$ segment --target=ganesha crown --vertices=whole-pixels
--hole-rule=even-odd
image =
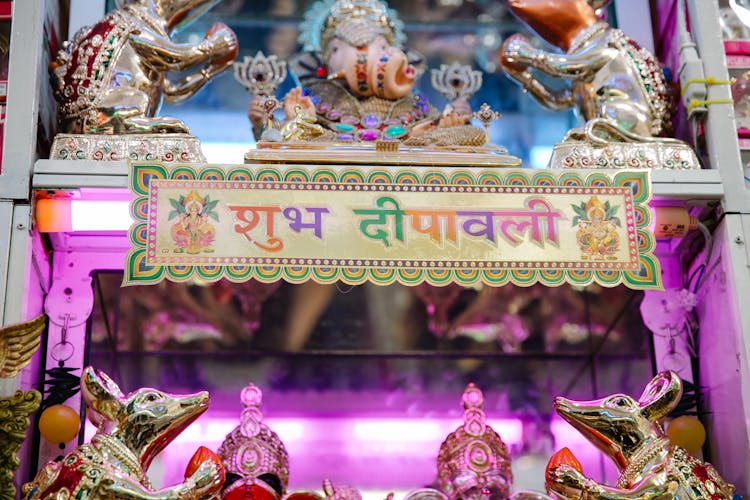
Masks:
[[[303,45],[305,50],[324,51],[328,43],[337,31],[343,26],[349,24],[356,24],[374,29],[383,34],[390,44],[402,45],[405,39],[403,31],[403,23],[399,20],[396,12],[388,7],[385,2],[378,0],[320,0],[311,6],[305,14],[304,19],[300,26],[300,34],[297,40]]]

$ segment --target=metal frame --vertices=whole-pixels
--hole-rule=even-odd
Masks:
[[[83,346],[86,341],[88,319],[93,309],[94,295],[92,284],[92,272],[100,270],[116,270],[122,268],[128,245],[127,239],[116,236],[55,233],[51,235],[53,245],[51,286],[44,307],[49,319],[47,342],[48,347],[45,356],[45,367],[57,366],[59,360],[55,357],[54,346],[60,343],[69,343],[73,346]],[[39,449],[39,463],[44,464],[62,453],[57,444],[52,444],[42,440]],[[66,366],[82,368],[84,363],[84,349],[74,349],[70,357],[63,360]],[[66,401],[67,405],[75,408],[81,406],[80,394]]]
[[[11,230],[13,218],[13,202],[6,200],[0,200],[0,291],[5,292],[8,278],[8,269],[10,250]],[[5,309],[6,294],[4,293],[0,300],[0,325],[6,325],[4,313]]]
[[[725,479],[736,484],[738,494],[745,495],[750,489],[750,476],[747,471],[750,460],[750,370],[750,312],[745,301],[750,294],[750,270],[747,257],[747,247],[750,242],[750,215],[728,214],[713,235],[714,243],[711,261],[703,278],[703,285],[698,291],[697,314],[700,320],[698,359],[700,372],[700,382],[707,400],[705,420],[710,437],[711,459]]]
[[[27,204],[15,204],[6,201],[2,206],[11,205],[11,218],[8,224],[4,224],[0,229],[8,229],[7,242],[0,242],[4,251],[0,266],[5,266],[2,284],[3,300],[0,309],[2,316],[2,326],[24,321],[41,313],[49,274],[49,266],[43,246],[38,235],[31,236],[31,206]],[[13,379],[0,379],[0,395],[6,395],[17,389],[30,389],[36,385],[35,362]]]
[[[708,108],[705,130],[709,160],[712,168],[720,170],[724,186],[725,194],[723,205],[725,211],[747,213],[750,209],[750,195],[744,179],[733,109],[733,104],[710,104]],[[729,77],[719,21],[718,2],[702,0],[686,0],[690,22],[690,27],[703,63],[706,78],[712,77],[718,81],[728,81]],[[733,102],[729,85],[708,85],[707,101],[718,100]]]
[[[27,288],[29,281],[28,275],[31,270],[30,249],[31,206],[26,204],[13,206],[13,216],[10,240],[8,262],[8,278],[5,289],[4,318],[5,324],[17,323],[26,319]]]
[[[33,189],[75,189],[81,187],[128,188],[128,166],[126,162],[100,162],[83,160],[76,161],[45,160],[41,159],[36,161],[32,185]],[[692,205],[702,205],[709,202],[722,200],[725,191],[720,172],[713,170],[679,171],[665,170],[653,170],[651,174],[653,196],[685,201]]]
[[[23,288],[36,281],[41,285],[40,296],[45,293],[44,285],[52,274],[52,282],[45,308],[53,319],[49,331],[49,346],[61,340],[65,314],[77,316],[72,325],[69,318],[66,334],[68,340],[81,341],[85,338],[85,324],[93,303],[90,281],[92,270],[121,268],[127,246],[126,235],[113,236],[65,234],[53,236],[54,267],[50,272],[38,238],[30,237],[30,189],[74,189],[82,187],[127,188],[127,163],[109,163],[36,160],[36,143],[39,107],[50,103],[42,103],[42,85],[46,78],[39,49],[43,36],[46,0],[15,0],[14,4],[7,118],[12,127],[6,127],[0,187],[0,290],[5,291],[0,312],[0,324],[6,324],[22,320],[27,309],[37,307],[24,302]],[[721,201],[727,214],[715,234],[714,260],[721,255],[721,264],[705,277],[706,283],[699,295],[698,313],[702,322],[700,356],[701,381],[709,397],[709,432],[714,438],[712,459],[728,479],[736,482],[740,492],[750,492],[750,483],[745,464],[750,463],[750,361],[750,309],[744,307],[741,299],[750,296],[750,194],[744,180],[732,108],[728,103],[708,106],[706,137],[711,169],[691,172],[653,171],[652,176],[654,196],[700,206]],[[720,81],[728,78],[718,20],[717,1],[686,0],[693,33],[705,67],[705,74]],[[646,46],[651,42],[642,14],[649,10],[621,0],[615,3],[622,27]],[[104,10],[104,1],[71,0],[71,20],[90,19],[93,11]],[[710,100],[730,99],[728,85],[712,85],[708,90]],[[42,450],[41,462],[57,456],[61,450],[52,447]],[[72,367],[84,363],[81,352],[66,362]],[[637,13],[636,18],[625,18],[627,12]],[[56,362],[47,353],[47,365]],[[638,0],[638,6],[647,4],[646,0]],[[728,304],[728,310],[715,304]],[[675,252],[672,245],[665,251]],[[729,360],[737,361],[729,368]]]
[[[2,170],[0,174],[0,198],[7,199],[29,200],[30,192],[30,177],[36,154],[38,111],[41,104],[41,88],[42,72],[47,72],[42,67],[42,53],[43,29],[45,6],[44,0],[13,1],[11,33],[11,43],[6,121],[10,126],[5,126],[2,160]]]

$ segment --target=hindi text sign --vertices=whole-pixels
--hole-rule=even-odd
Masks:
[[[624,282],[636,288],[658,287],[658,263],[652,254],[654,237],[646,230],[650,215],[647,205],[648,172],[620,172],[613,176],[582,174],[523,171],[458,171],[447,169],[437,177],[434,170],[390,169],[387,174],[393,183],[364,169],[318,170],[292,177],[282,170],[244,166],[207,176],[195,169],[192,176],[176,175],[166,166],[144,166],[140,169],[161,172],[149,177],[147,191],[144,182],[136,182],[135,214],[145,212],[142,223],[134,225],[130,240],[143,245],[130,252],[131,267],[137,263],[145,279],[244,279],[334,282],[360,283],[367,280],[382,284],[398,281],[406,284],[460,282],[547,284],[598,282],[608,286]],[[128,284],[143,281],[136,273],[131,273]]]

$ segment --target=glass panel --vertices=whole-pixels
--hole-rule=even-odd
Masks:
[[[428,71],[419,78],[416,87],[436,107],[443,108],[448,101],[431,88],[429,70],[454,62],[470,65],[485,72],[482,89],[469,101],[475,111],[485,101],[504,116],[490,126],[490,141],[507,148],[510,154],[521,158],[526,166],[538,168],[546,166],[552,147],[576,121],[572,112],[546,110],[506,77],[499,68],[498,50],[503,39],[513,33],[523,32],[533,40],[538,40],[509,13],[504,3],[495,1],[425,0],[399,0],[388,2],[405,24],[406,47],[420,52],[426,57]],[[220,2],[213,10],[176,35],[176,41],[198,43],[214,22],[223,21],[237,33],[240,49],[238,60],[246,56],[253,57],[259,50],[286,60],[300,49],[297,43],[298,27],[307,8],[313,4],[312,0],[234,0]],[[185,103],[164,105],[161,114],[182,118],[189,126],[192,133],[201,139],[205,155],[210,162],[242,163],[244,152],[255,143],[246,113],[250,95],[235,81],[231,70],[219,76]],[[282,97],[294,84],[291,75],[276,93]],[[546,82],[553,86],[560,83]]]
[[[152,385],[176,394],[208,389],[212,397],[211,409],[165,450],[152,472],[155,481],[170,485],[181,480],[182,465],[200,444],[217,450],[225,436],[239,423],[241,389],[251,380],[264,391],[263,420],[281,436],[291,456],[290,485],[292,489],[319,489],[322,479],[329,477],[337,484],[349,484],[367,491],[370,498],[382,498],[385,490],[405,491],[434,482],[439,443],[462,423],[461,395],[467,383],[474,382],[485,392],[487,417],[511,450],[515,475],[514,488],[543,488],[543,471],[550,454],[564,445],[572,448],[588,474],[613,474],[611,466],[577,432],[553,416],[551,401],[556,394],[584,400],[614,392],[638,394],[651,374],[648,337],[637,310],[642,294],[625,289],[516,287],[472,289],[354,286],[232,284],[223,282],[210,286],[164,283],[157,286],[120,288],[120,273],[98,273],[95,280],[96,302],[91,325],[91,363],[110,373],[125,391]]]
[[[155,286],[119,288],[120,273],[97,273],[98,300],[105,307],[95,310],[91,344],[98,350],[107,350],[114,344],[119,352],[188,352],[299,353],[355,356],[359,354],[391,356],[427,351],[453,357],[460,353],[489,358],[497,354],[550,356],[557,355],[572,356],[591,353],[642,356],[646,354],[646,332],[637,309],[641,294],[633,290],[592,286],[582,291],[568,286],[548,288],[539,285],[526,288],[511,286],[474,289],[451,285],[444,287],[427,286],[323,285],[311,282],[300,285],[276,284],[219,282],[210,286],[163,282]]]
[[[461,394],[468,382],[475,382],[485,393],[488,421],[498,431],[513,455],[514,489],[543,489],[544,465],[553,451],[567,445],[576,453],[588,475],[614,482],[613,467],[576,432],[552,415],[551,400],[558,393],[583,400],[615,392],[639,394],[651,374],[649,341],[638,311],[641,294],[624,289],[522,288],[481,289],[406,287],[235,284],[223,282],[210,286],[164,283],[154,287],[119,288],[120,274],[100,273],[96,277],[96,306],[91,322],[91,363],[110,373],[126,392],[145,385],[173,392],[211,391],[211,409],[168,447],[150,471],[156,485],[181,482],[185,463],[199,444],[215,450],[239,421],[241,388],[251,380],[264,391],[263,419],[281,436],[291,456],[290,489],[319,489],[323,478],[362,489],[366,499],[383,499],[390,490],[400,499],[405,491],[435,483],[436,459],[441,441],[462,422]],[[429,69],[457,61],[485,71],[483,87],[470,101],[475,110],[485,101],[504,116],[490,127],[491,140],[533,167],[545,167],[552,147],[574,123],[573,113],[545,111],[498,70],[498,47],[510,33],[526,31],[501,2],[486,0],[396,0],[389,2],[405,23],[408,47],[424,53]],[[241,59],[260,50],[287,59],[297,51],[298,26],[312,0],[224,0],[207,16],[178,34],[176,41],[198,43],[213,22],[225,22],[237,33]],[[239,163],[253,142],[246,110],[250,98],[228,71],[182,105],[166,105],[161,113],[183,119],[202,142],[207,158],[212,162]],[[428,73],[416,85],[440,109],[447,101],[431,89]],[[277,91],[280,97],[294,85],[290,77]]]

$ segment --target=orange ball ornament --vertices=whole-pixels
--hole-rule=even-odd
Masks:
[[[75,439],[78,434],[80,427],[80,419],[78,414],[71,408],[62,404],[58,404],[49,407],[42,412],[38,424],[41,435],[48,441],[52,443],[59,444],[67,443]]]
[[[705,428],[698,418],[694,416],[685,415],[677,417],[669,422],[666,432],[672,444],[683,448],[692,455],[694,455],[699,452],[705,442],[706,436]]]

